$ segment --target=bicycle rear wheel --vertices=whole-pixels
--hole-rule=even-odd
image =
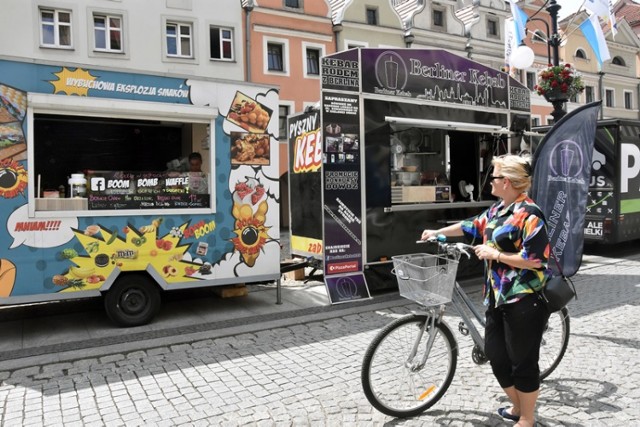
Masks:
[[[558,311],[551,314],[543,333],[539,359],[540,375],[540,379],[543,380],[549,376],[557,367],[561,361],[566,351],[568,345],[570,332],[570,316],[566,307]]]
[[[430,322],[430,316],[414,314],[402,317],[389,324],[378,333],[369,346],[364,356],[361,374],[362,385],[366,398],[376,409],[385,414],[396,417],[408,417],[420,414],[433,405],[442,397],[450,385],[455,373],[458,351],[454,337],[447,325],[440,322],[435,323],[435,337],[431,350],[424,366],[418,366],[424,355],[429,335],[429,328],[422,334],[425,322]],[[418,352],[412,360],[407,360],[418,339]]]

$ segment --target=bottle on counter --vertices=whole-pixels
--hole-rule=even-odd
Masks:
[[[86,187],[87,181],[84,174],[72,174],[68,181],[69,185],[69,197],[74,198],[86,198]]]

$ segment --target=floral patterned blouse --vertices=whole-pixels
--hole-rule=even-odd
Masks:
[[[506,208],[503,201],[497,202],[484,212],[475,217],[462,221],[462,228],[466,240],[472,244],[478,244],[482,243],[508,253],[518,253],[524,259],[541,261],[542,266],[538,269],[519,269],[496,261],[485,260],[485,269],[486,273],[484,291],[484,304],[489,305],[489,289],[492,289],[496,307],[503,304],[515,302],[533,292],[529,285],[536,290],[541,289],[550,275],[547,265],[550,247],[543,214],[538,206],[526,194],[522,194],[510,205]]]

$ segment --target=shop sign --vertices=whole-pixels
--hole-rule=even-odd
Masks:
[[[113,171],[93,171],[89,176],[88,206],[90,210],[117,209],[196,208],[209,208],[210,200],[209,194],[198,194],[193,192],[190,187],[190,180],[195,178],[189,173],[141,172]]]
[[[367,93],[405,98],[413,98],[450,104],[461,104],[506,109],[509,105],[509,75],[443,50],[407,49],[386,50],[382,49],[361,49],[362,91]]]
[[[322,89],[340,90],[347,91],[359,91],[360,79],[360,69],[358,59],[358,49],[353,49],[348,51],[342,52],[326,57],[322,57],[321,71]]]
[[[344,295],[334,289],[338,297],[351,299],[369,296],[362,273],[363,265],[362,247],[363,223],[361,202],[362,198],[362,179],[360,162],[359,105],[359,97],[355,95],[327,92],[323,92],[322,97],[324,167],[323,171],[324,253],[324,267],[325,279],[330,295],[333,287],[339,286]],[[348,280],[345,276],[351,277],[354,272],[358,279]],[[341,277],[334,281],[331,277]]]

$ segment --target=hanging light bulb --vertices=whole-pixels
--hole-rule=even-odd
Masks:
[[[523,44],[517,47],[510,57],[511,65],[519,69],[525,69],[531,67],[534,61],[535,56],[533,50],[529,47]]]

